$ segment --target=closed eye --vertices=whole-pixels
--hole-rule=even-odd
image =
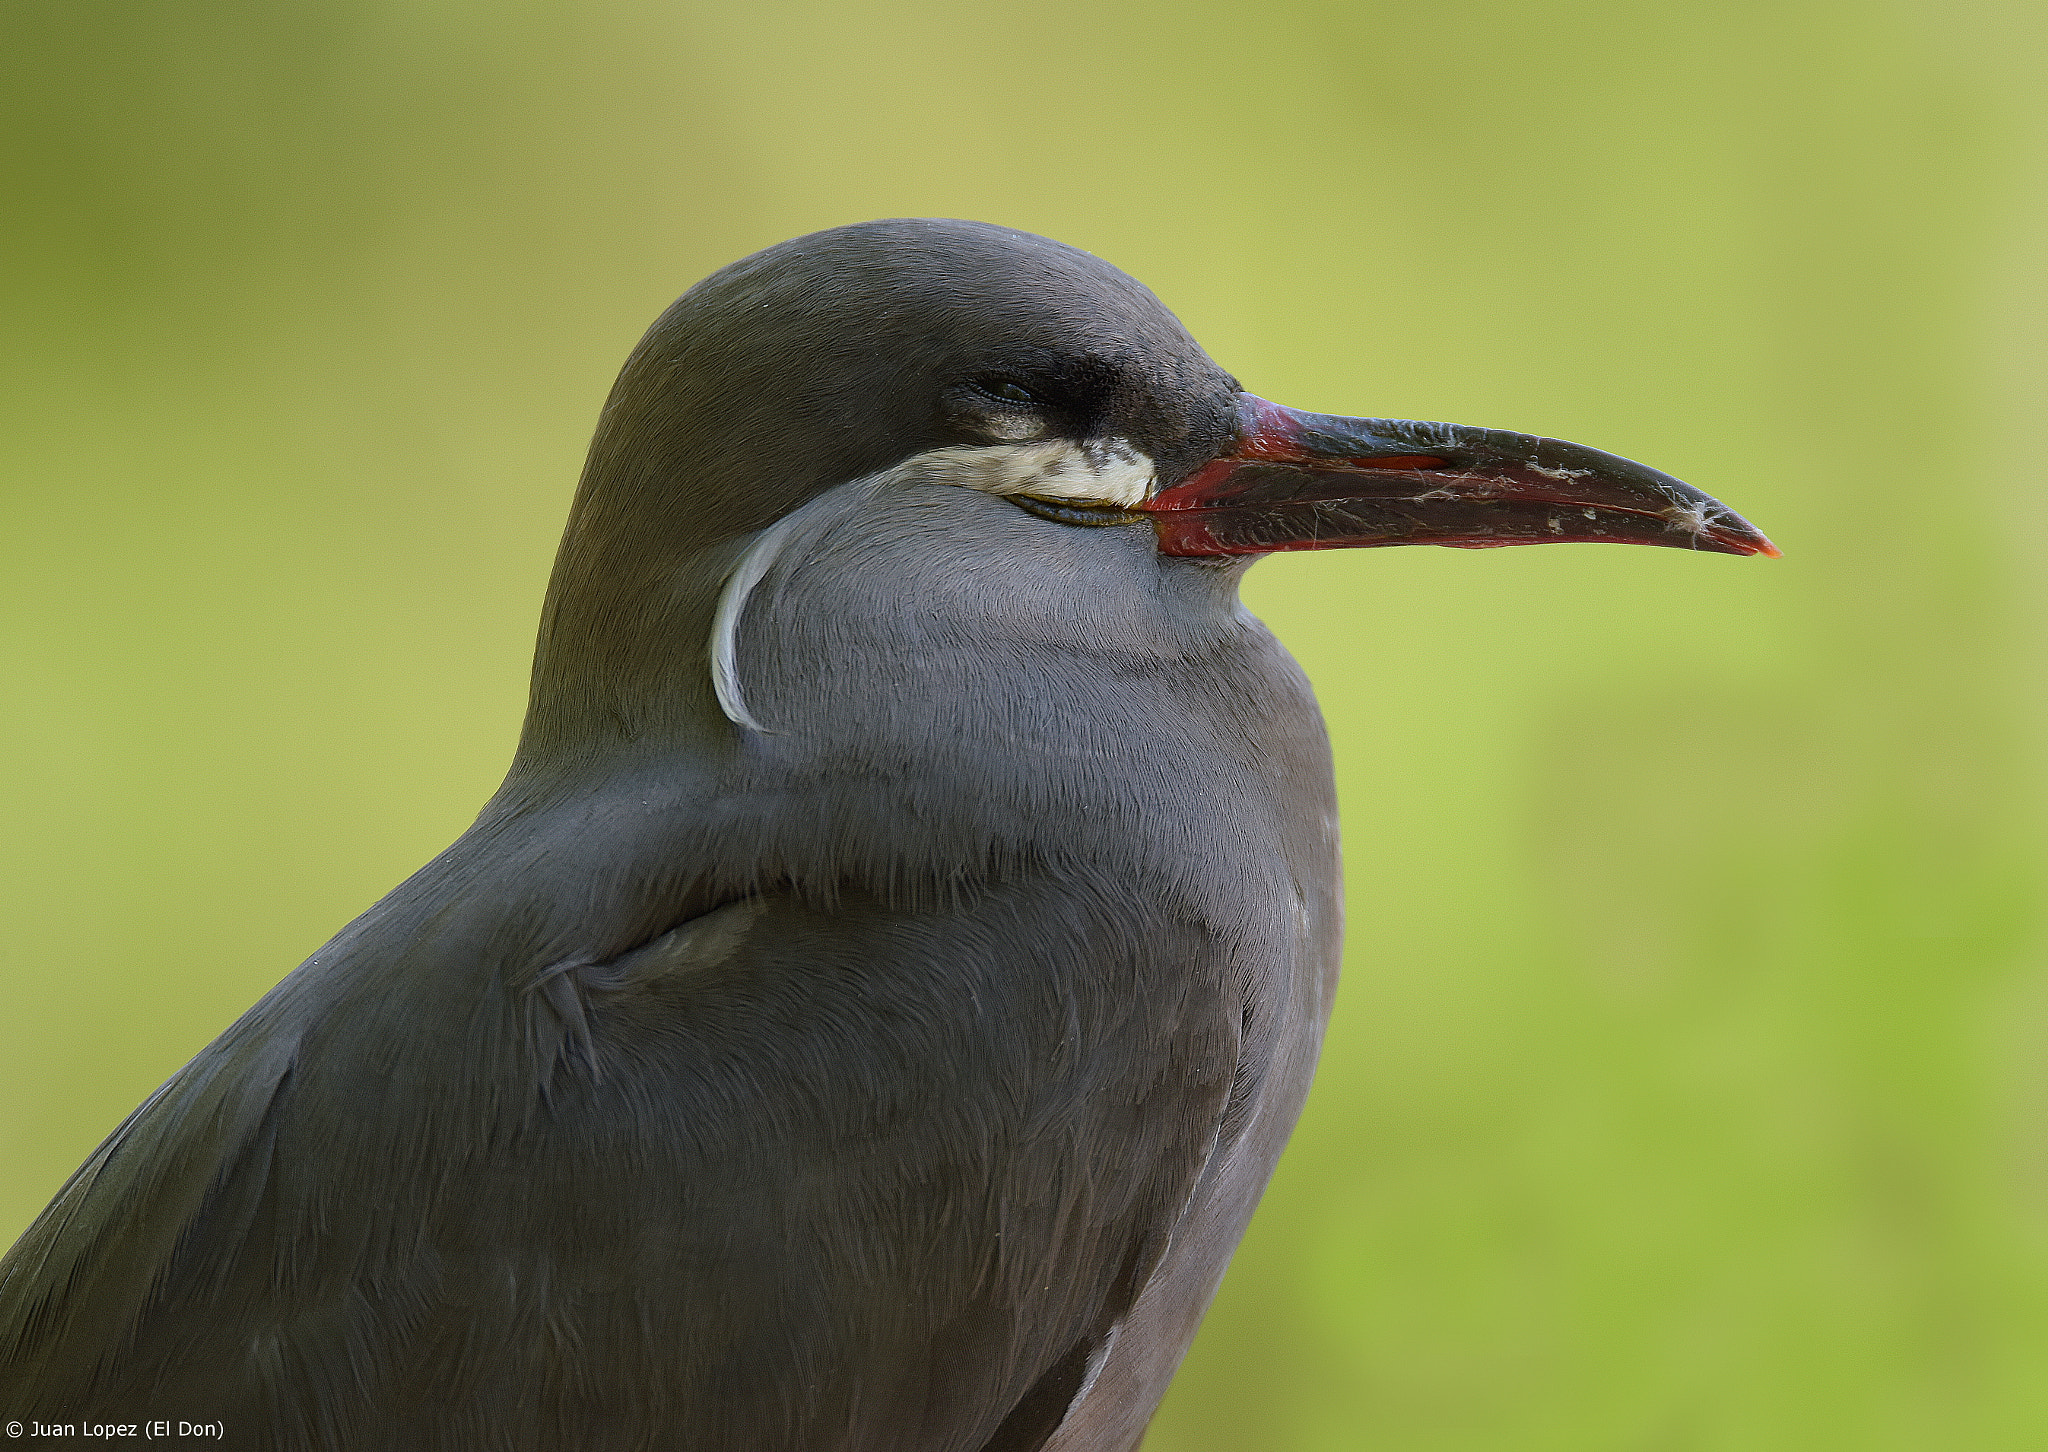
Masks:
[[[991,398],[1010,404],[1033,405],[1041,401],[1033,392],[1014,380],[986,380],[977,386]]]

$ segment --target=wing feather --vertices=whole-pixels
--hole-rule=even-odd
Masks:
[[[873,1448],[959,1451],[1040,1444],[1156,1265],[1214,1147],[1237,1065],[1241,974],[1202,923],[1115,889],[1023,878],[940,909],[908,910],[845,890],[827,908],[784,893],[728,903],[611,960],[572,957],[531,972],[365,933],[307,983],[289,983],[153,1097],[93,1156],[6,1261],[0,1292],[10,1402],[37,1413],[221,1418],[263,1447]],[[471,1036],[451,1053],[450,1022]]]

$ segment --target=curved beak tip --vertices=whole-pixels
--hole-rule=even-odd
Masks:
[[[1674,507],[1668,514],[1668,527],[1693,536],[1696,547],[1702,545],[1715,552],[1747,556],[1753,555],[1780,559],[1783,552],[1754,525],[1702,494],[1698,503],[1689,503]]]

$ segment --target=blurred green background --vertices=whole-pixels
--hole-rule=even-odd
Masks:
[[[1652,462],[1719,494],[1785,547],[1780,562],[1648,550],[1376,551],[1266,561],[1246,592],[1315,678],[1334,731],[1349,846],[1350,962],[1321,1082],[1293,1150],[1148,1445],[1150,1449],[1994,1449],[2048,1446],[2048,984],[2043,964],[2042,432],[2048,379],[2048,12],[2036,3],[1586,3],[653,5],[381,0],[54,3],[10,4],[0,47],[0,418],[0,800],[0,1234],[10,1238],[122,1114],[329,934],[464,828],[508,761],[545,573],[597,408],[624,353],[669,298],[718,264],[796,233],[881,215],[992,219],[1080,244],[1145,279],[1252,390],[1309,409],[1434,418],[1552,433]]]

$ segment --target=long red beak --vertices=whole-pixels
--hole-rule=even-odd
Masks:
[[[1667,546],[1743,555],[1781,553],[1761,532],[1716,500],[1679,480],[1618,456],[1544,437],[1442,423],[1350,418],[1301,412],[1241,394],[1238,443],[1188,478],[1137,507],[1151,514],[1162,554],[1186,556],[1243,555],[1293,550],[1423,544],[1468,548],[1567,542],[1608,542]]]

